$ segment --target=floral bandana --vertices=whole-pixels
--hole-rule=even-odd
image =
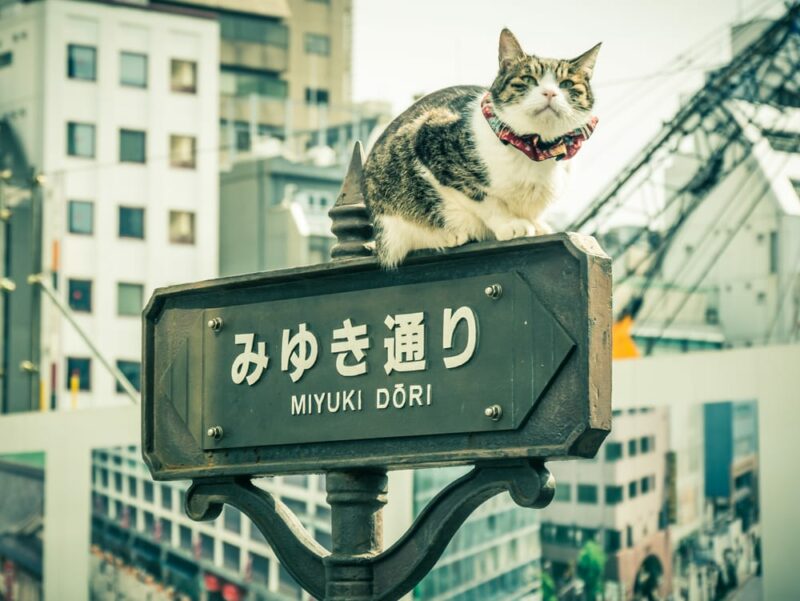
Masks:
[[[494,113],[490,92],[486,92],[481,102],[481,109],[483,114],[490,126],[502,143],[512,145],[534,161],[543,161],[553,157],[558,161],[572,158],[581,147],[583,142],[590,137],[597,125],[598,118],[593,116],[587,124],[549,142],[544,142],[538,134],[520,135],[516,133]]]

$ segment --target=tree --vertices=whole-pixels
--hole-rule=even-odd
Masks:
[[[542,601],[557,601],[557,596],[555,584],[553,577],[546,571],[543,571],[541,579],[542,583]]]
[[[579,552],[576,569],[578,575],[584,583],[584,595],[587,600],[594,601],[603,593],[606,556],[598,544],[593,541],[588,541]]]

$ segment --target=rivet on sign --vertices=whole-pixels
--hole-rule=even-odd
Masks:
[[[484,415],[494,421],[498,421],[502,416],[502,409],[499,405],[495,404],[488,407],[484,410]]]
[[[502,295],[503,290],[501,284],[493,284],[485,287],[485,294],[490,298],[495,299],[499,299]]]
[[[208,321],[208,326],[212,331],[217,332],[221,330],[223,325],[223,321],[221,317],[214,317]]]
[[[207,431],[208,437],[218,440],[222,438],[223,434],[223,430],[221,426],[211,426]]]

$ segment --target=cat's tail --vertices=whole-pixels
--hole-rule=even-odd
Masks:
[[[374,215],[373,223],[375,244],[374,253],[380,264],[384,269],[393,270],[404,260],[410,250],[403,244],[396,232],[393,231],[392,219],[389,219],[389,223],[386,223],[383,216],[378,215]]]

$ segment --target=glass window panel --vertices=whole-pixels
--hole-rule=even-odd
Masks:
[[[68,45],[67,69],[69,78],[87,80],[92,81],[96,80],[96,56],[97,52],[95,47],[75,44]]]
[[[119,160],[122,162],[144,163],[146,159],[146,135],[144,131],[121,129],[119,140]]]
[[[94,204],[89,201],[81,201],[71,200],[68,204],[68,229],[70,233],[89,235],[93,234],[93,212]]]
[[[119,207],[119,236],[124,237],[142,239],[144,238],[144,209],[140,208],[126,207]]]
[[[142,313],[144,290],[142,284],[118,283],[118,315],[123,316],[133,316],[138,317]]]
[[[126,52],[121,52],[120,57],[120,85],[145,88],[147,84],[148,60],[145,54]]]
[[[607,505],[612,505],[622,502],[624,493],[622,486],[605,486],[605,501]]]
[[[223,543],[223,564],[227,569],[238,572],[240,567],[240,548],[228,543]]]
[[[91,358],[83,358],[67,357],[66,384],[66,389],[70,391],[73,378],[77,378],[77,389],[83,391],[91,391]],[[105,469],[105,477],[104,486],[107,486],[108,473]]]
[[[185,211],[170,211],[169,216],[169,240],[171,243],[194,244],[195,238],[195,216],[193,212]]]
[[[82,312],[91,312],[92,308],[92,284],[91,280],[68,279],[68,300],[70,308],[75,311]]]
[[[305,53],[322,55],[326,56],[330,54],[330,37],[326,35],[311,33],[305,33]]]
[[[557,484],[555,492],[554,500],[558,502],[569,502],[571,499],[571,484]]]
[[[0,68],[5,67],[13,63],[13,54],[11,51],[8,51],[0,53]]]
[[[592,504],[597,503],[598,490],[596,485],[591,485],[579,484],[577,488],[577,499],[579,503],[583,503]]]
[[[193,136],[179,135],[170,135],[170,164],[172,167],[187,168],[195,168],[196,164],[196,138]]]
[[[141,364],[139,361],[119,360],[116,363],[118,368],[136,390],[140,391],[141,375]],[[116,392],[124,392],[124,390],[118,381],[116,384]]]
[[[69,156],[88,158],[94,158],[95,154],[95,126],[91,124],[70,122],[67,125],[67,152]]]
[[[175,92],[188,93],[196,94],[197,88],[197,62],[177,59],[171,59],[171,90]]]

